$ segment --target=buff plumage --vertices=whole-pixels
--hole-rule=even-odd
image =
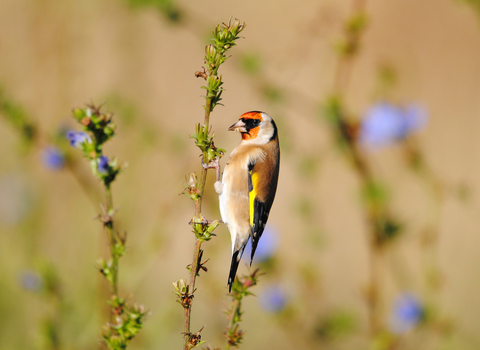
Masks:
[[[243,114],[238,121],[229,128],[230,131],[239,131],[242,136],[242,141],[232,152],[228,160],[223,174],[222,181],[215,184],[215,189],[219,194],[220,210],[222,219],[230,231],[232,242],[232,255],[231,266],[228,280],[229,292],[231,289],[239,263],[248,240],[252,239],[251,263],[254,256],[256,248],[263,232],[275,197],[278,179],[280,159],[280,153],[277,128],[272,118],[267,113],[254,111]]]

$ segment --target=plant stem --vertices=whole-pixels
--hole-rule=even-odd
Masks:
[[[367,207],[364,213],[370,230],[369,245],[369,260],[370,280],[368,288],[367,298],[369,311],[369,319],[370,331],[372,335],[376,334],[382,329],[381,312],[381,287],[382,273],[381,269],[383,250],[383,245],[380,238],[382,234],[380,231],[381,212],[377,210]],[[356,142],[350,138],[346,138],[353,160],[354,166],[362,182],[365,186],[374,182],[374,178],[366,161],[359,150]]]
[[[196,280],[199,268],[199,260],[202,241],[197,238],[195,245],[190,274],[189,293],[194,293]],[[202,167],[202,171],[199,184],[199,198],[195,202],[195,217],[201,217],[201,211],[208,169]],[[185,336],[184,345],[184,350],[189,350],[189,340],[188,336],[191,332],[191,312],[192,304],[191,304],[184,308],[184,332]],[[207,97],[205,107],[205,115],[204,124],[208,131],[209,124],[209,120],[211,109],[211,99]],[[207,158],[206,152],[203,152],[202,158],[205,165]]]
[[[118,266],[119,258],[118,254],[116,250],[117,241],[117,237],[115,235],[113,224],[113,219],[110,217],[113,213],[113,201],[111,189],[109,185],[105,186],[107,203],[106,213],[109,217],[109,221],[105,225],[108,231],[109,238],[110,242],[110,249],[112,261],[112,272],[111,290],[112,296],[118,296]]]
[[[230,320],[228,329],[227,330],[227,335],[229,335],[233,332],[234,328],[236,315],[240,312],[241,306],[241,300],[236,298],[233,302],[232,311],[230,316]],[[226,343],[225,350],[229,350],[230,348],[230,344],[229,339],[227,336],[227,341]]]
[[[382,219],[382,211],[375,208],[366,207],[364,214],[370,230],[369,245],[369,260],[370,280],[368,288],[368,299],[370,333],[376,334],[382,329],[381,310],[381,286],[382,274],[381,269],[383,250],[383,245],[381,240],[380,223]],[[358,49],[363,30],[346,31],[347,46],[353,50],[347,54],[339,57],[334,78],[334,90],[336,95],[342,100],[343,95],[345,95],[351,75],[352,68]],[[359,150],[356,142],[341,129],[340,132],[343,139],[347,141],[347,146],[355,168],[362,182],[366,186],[374,182],[374,178],[366,161]],[[366,0],[355,0],[353,4],[353,11],[355,14],[364,13],[366,5]],[[343,118],[342,112],[339,116],[341,125],[347,125],[347,123]]]

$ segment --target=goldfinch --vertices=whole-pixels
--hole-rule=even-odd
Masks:
[[[243,140],[231,153],[224,170],[222,180],[215,183],[215,188],[219,195],[220,210],[222,219],[230,231],[232,242],[232,257],[230,271],[228,279],[229,293],[233,284],[240,260],[248,240],[252,239],[251,264],[260,238],[264,230],[275,195],[278,181],[280,158],[280,152],[277,128],[272,118],[264,112],[252,111],[244,114],[227,130],[240,132]]]

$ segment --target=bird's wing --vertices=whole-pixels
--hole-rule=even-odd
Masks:
[[[251,264],[260,238],[263,233],[275,195],[278,177],[278,161],[273,159],[264,159],[259,158],[254,162],[250,163],[248,167],[248,186],[249,194],[250,230],[252,244],[251,259]]]

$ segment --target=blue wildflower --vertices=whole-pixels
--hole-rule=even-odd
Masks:
[[[65,160],[64,157],[63,153],[57,148],[52,146],[50,146],[43,151],[42,158],[44,165],[49,169],[56,170],[61,169],[64,165]]]
[[[89,135],[83,132],[78,132],[73,130],[69,130],[66,135],[70,142],[70,145],[76,148],[82,148],[82,144],[87,142],[91,143],[91,139]]]
[[[107,174],[109,170],[109,162],[108,157],[101,155],[98,161],[98,169],[99,173],[103,174]]]
[[[415,295],[408,293],[403,293],[395,300],[390,327],[390,328],[393,333],[403,333],[408,331],[412,329],[420,323],[424,317],[424,308],[419,300]]]
[[[417,105],[410,105],[404,108],[385,102],[381,102],[374,105],[366,112],[365,116],[361,122],[359,139],[361,143],[368,146],[379,147],[387,146],[397,141],[401,141],[412,133],[424,127],[428,118],[425,109]]]
[[[263,291],[260,295],[259,299],[261,307],[266,311],[274,313],[282,311],[285,307],[287,303],[287,298],[285,290],[281,287],[277,285],[269,287]]]
[[[38,273],[34,271],[24,271],[20,276],[20,286],[26,290],[34,292],[38,292],[41,290],[42,286],[42,279]]]
[[[277,249],[278,245],[278,235],[270,226],[266,226],[264,231],[259,241],[255,254],[255,259],[254,257],[255,262],[263,262],[267,260],[272,257]],[[245,253],[242,258],[250,260],[251,254],[250,255],[251,249],[251,241],[249,240],[246,246]]]

